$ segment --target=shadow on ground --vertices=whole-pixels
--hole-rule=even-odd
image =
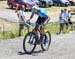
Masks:
[[[27,54],[27,53],[19,51],[18,54],[19,55],[29,55],[36,56],[40,53],[41,53],[45,52],[41,50],[37,51],[35,51],[31,54]]]

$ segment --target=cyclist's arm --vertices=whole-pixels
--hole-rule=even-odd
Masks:
[[[46,19],[45,23],[47,24],[49,22],[50,18],[49,15]]]

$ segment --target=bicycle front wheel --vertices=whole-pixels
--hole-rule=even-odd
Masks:
[[[36,43],[35,45],[36,40],[35,35],[31,32],[29,32],[25,37],[23,41],[23,48],[26,54],[30,54],[33,53],[36,47]]]
[[[43,43],[41,45],[42,50],[44,51],[48,50],[51,42],[51,36],[50,32],[47,31],[46,34],[46,38],[44,35],[43,37],[42,41],[43,39]]]

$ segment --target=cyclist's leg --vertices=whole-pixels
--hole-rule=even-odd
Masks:
[[[44,29],[45,25],[44,27],[43,24],[46,20],[46,18],[41,18],[41,24],[39,30],[40,28],[41,38],[40,36],[40,40],[42,43],[42,39],[45,35],[46,38],[46,35]]]
[[[40,34],[41,32],[40,42],[46,44],[48,41],[48,36],[47,38],[46,33],[44,29],[45,29],[44,26],[40,26]],[[44,39],[43,40],[43,38],[44,38]]]
[[[36,44],[39,44],[41,42],[39,41],[40,39],[38,35],[38,32],[37,32],[39,28],[40,24],[39,26],[40,21],[40,17],[37,18],[39,19],[37,19],[35,28],[31,31],[34,33],[35,33],[37,43],[36,41]]]
[[[46,17],[41,19],[41,23],[42,25],[40,26],[40,33],[41,33],[41,42],[45,44],[48,42],[48,38],[45,31],[45,25],[49,22],[49,17]],[[43,24],[45,24],[44,26]],[[45,38],[44,38],[45,37]],[[43,38],[44,38],[44,39]],[[44,41],[43,41],[44,40]]]
[[[36,25],[35,30],[37,30],[39,28],[41,36],[40,40],[41,38],[42,39],[45,34],[44,28],[45,27],[40,24],[43,24],[46,20],[48,18],[44,17],[45,18],[38,17],[38,19],[36,23],[37,23],[37,27]],[[42,41],[43,40],[41,40],[41,41]]]
[[[40,26],[40,31],[41,35],[45,35],[44,26]]]
[[[46,27],[41,24],[44,24],[46,22],[47,18],[46,16],[45,18],[41,18],[41,22],[40,29],[41,35],[45,35],[44,27]]]
[[[41,17],[38,17],[38,18],[36,22],[35,30],[37,30],[39,27],[41,23]]]

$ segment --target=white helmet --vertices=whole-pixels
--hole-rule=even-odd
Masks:
[[[34,9],[38,10],[40,8],[36,5],[35,5],[31,8]]]

